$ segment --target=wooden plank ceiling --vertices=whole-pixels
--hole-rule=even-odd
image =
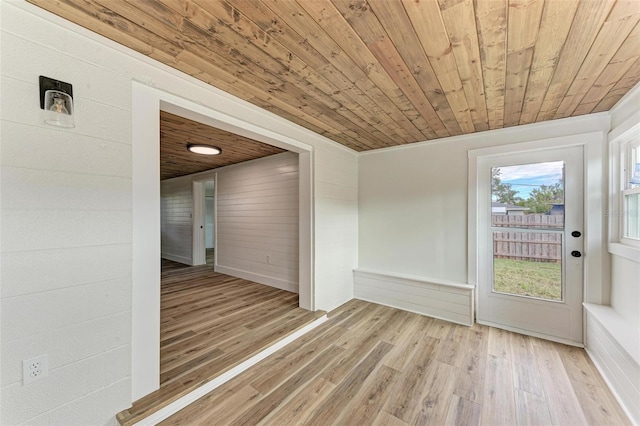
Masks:
[[[28,0],[41,7],[358,151],[373,149],[608,110],[640,80],[640,0],[241,0]]]
[[[172,114],[161,110],[160,115],[160,180],[186,175],[284,152],[284,150],[235,134]],[[211,145],[221,148],[222,154],[214,156],[202,155],[189,152],[186,147],[187,143]]]

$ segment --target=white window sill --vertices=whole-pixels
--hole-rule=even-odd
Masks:
[[[640,263],[640,248],[638,248],[624,244],[618,243],[609,243],[608,248],[609,253],[614,255],[619,256],[637,263]]]

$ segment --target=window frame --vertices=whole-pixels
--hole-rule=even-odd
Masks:
[[[636,121],[630,125],[619,126],[627,130],[621,131],[615,129],[609,133],[609,174],[610,180],[609,196],[610,202],[607,214],[609,225],[609,252],[614,254],[640,263],[640,239],[625,237],[625,213],[627,196],[640,192],[640,187],[630,188],[628,183],[632,173],[630,153],[635,146],[640,150],[640,120],[635,115],[629,119]]]
[[[620,223],[620,239],[622,243],[628,244],[640,248],[640,238],[633,238],[626,235],[627,225],[627,198],[632,195],[640,194],[640,184],[635,184],[635,187],[632,187],[630,182],[635,172],[636,162],[640,162],[640,158],[634,158],[633,151],[635,148],[636,152],[635,157],[640,157],[640,133],[634,137],[621,144],[621,179],[622,177],[620,201],[619,209],[621,218]]]

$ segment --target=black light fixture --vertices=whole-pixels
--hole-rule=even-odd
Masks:
[[[187,148],[190,152],[198,154],[207,155],[218,155],[222,153],[222,150],[218,147],[213,146],[204,144],[194,144],[188,143]]]
[[[75,127],[73,101],[73,92],[71,84],[56,80],[43,76],[39,76],[40,100],[40,106],[43,111],[43,121],[48,124],[59,127],[71,128]]]

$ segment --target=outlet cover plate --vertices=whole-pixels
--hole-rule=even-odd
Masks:
[[[48,376],[48,354],[42,355],[25,360],[23,360],[23,385],[36,381]]]

